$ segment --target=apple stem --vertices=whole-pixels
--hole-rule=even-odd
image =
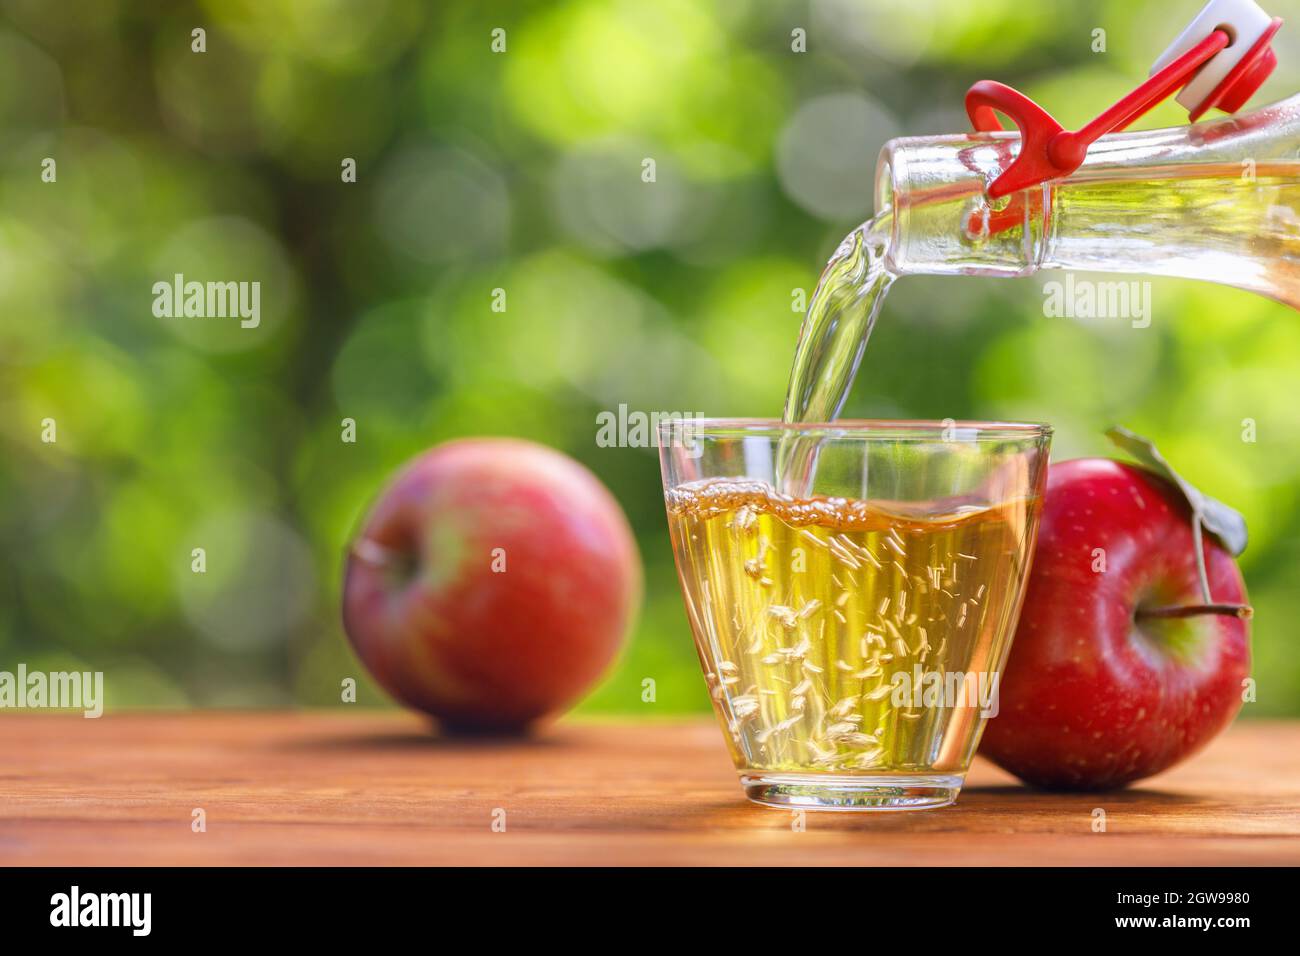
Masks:
[[[1232,616],[1244,620],[1250,619],[1253,615],[1253,607],[1242,604],[1222,604],[1208,603],[1206,604],[1141,608],[1136,611],[1135,617],[1140,620],[1146,618],[1186,618],[1210,614]]]
[[[1207,605],[1213,605],[1213,599],[1210,588],[1205,558],[1203,539],[1203,525],[1201,513],[1197,512],[1193,518],[1193,538],[1197,568],[1203,599]]]

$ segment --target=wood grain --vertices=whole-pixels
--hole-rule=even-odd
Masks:
[[[890,814],[807,814],[805,832],[794,831],[791,813],[752,806],[744,800],[717,728],[708,720],[564,722],[527,741],[439,740],[418,719],[402,714],[254,713],[114,714],[95,720],[59,715],[5,715],[0,725],[0,865],[281,864],[650,864],[954,865],[1300,864],[1300,724],[1240,722],[1196,759],[1135,789],[1106,795],[1062,795],[1031,792],[988,764],[978,762],[957,805],[946,809]],[[1092,833],[1092,811],[1099,806],[1107,813],[1107,832]],[[206,833],[190,830],[195,807],[206,811]],[[492,832],[493,811],[505,809],[506,832]]]

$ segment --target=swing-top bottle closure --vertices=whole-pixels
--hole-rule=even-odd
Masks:
[[[1002,131],[998,112],[1013,120],[1021,135],[1019,154],[988,186],[986,196],[993,201],[1045,182],[1068,177],[1082,165],[1090,145],[1104,134],[1122,130],[1178,90],[1177,101],[1188,110],[1191,123],[1213,108],[1232,113],[1244,106],[1278,64],[1270,42],[1282,24],[1281,18],[1272,18],[1251,0],[1211,0],[1154,64],[1149,79],[1077,131],[1066,131],[1046,110],[1014,88],[993,80],[980,80],[969,89],[964,103],[976,132]],[[1010,226],[1013,216],[999,216],[1000,224]]]

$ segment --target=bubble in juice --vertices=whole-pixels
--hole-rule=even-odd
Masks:
[[[977,744],[982,715],[996,710],[997,682],[1010,640],[1039,500],[1032,496],[995,505],[955,505],[951,513],[925,513],[886,501],[789,497],[756,480],[711,479],[682,485],[668,493],[669,522],[688,611],[713,700],[740,770],[865,775],[965,772]]]

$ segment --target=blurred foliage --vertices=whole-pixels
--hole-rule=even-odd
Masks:
[[[583,708],[643,714],[641,680],[657,679],[657,713],[708,707],[670,559],[654,451],[596,447],[596,414],[616,407],[754,416],[779,414],[798,322],[792,290],[809,289],[837,240],[869,211],[875,151],[891,135],[962,131],[962,93],[974,79],[996,76],[1040,98],[1067,125],[1078,125],[1135,82],[1199,4],[1189,1],[876,0],[551,0],[527,3],[239,0],[163,4],[0,0],[0,588],[0,666],[104,668],[111,706],[338,704],[340,678],[360,674],[339,627],[339,575],[345,541],[386,475],[415,452],[458,435],[506,433],[561,447],[593,469],[618,495],[635,527],[647,569],[647,603],[620,666]],[[846,413],[856,416],[1021,417],[1056,424],[1056,458],[1109,452],[1100,431],[1118,420],[1150,436],[1191,481],[1245,512],[1253,532],[1243,563],[1255,605],[1257,714],[1300,713],[1300,664],[1287,623],[1300,618],[1300,322],[1288,308],[1238,292],[1184,282],[1156,282],[1153,328],[1044,318],[1039,281],[910,278],[891,295]],[[260,328],[154,318],[151,285],[181,270],[193,278],[259,279],[265,289]],[[1279,69],[1256,102],[1296,90],[1300,31],[1282,30]],[[190,548],[209,542],[210,574],[190,574]],[[1186,116],[1166,103],[1144,125],[1181,124]],[[341,418],[356,418],[358,442],[340,442]],[[43,419],[57,419],[58,443],[40,441]],[[57,183],[41,181],[42,158],[57,159]],[[508,290],[507,312],[491,310],[492,289]],[[1258,422],[1258,442],[1240,440],[1245,417]],[[343,159],[357,161],[357,183],[341,182]],[[206,53],[191,52],[193,28],[206,29]],[[792,30],[806,30],[807,53],[792,52]],[[655,159],[656,182],[641,182],[643,159]],[[495,28],[505,29],[506,52],[490,48]],[[362,678],[362,703],[384,701]]]

